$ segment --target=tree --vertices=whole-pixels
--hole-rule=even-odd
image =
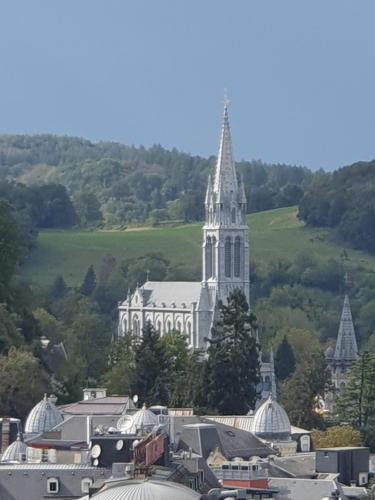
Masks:
[[[166,276],[169,263],[160,252],[151,252],[134,259],[129,259],[121,263],[121,270],[131,289],[135,288],[136,284],[141,284],[145,282],[148,275],[152,280],[159,281],[163,281]]]
[[[168,366],[167,380],[169,397],[169,406],[174,407],[190,407],[194,404],[195,392],[199,382],[199,360],[200,352],[189,348],[187,336],[177,331],[172,330],[160,338],[160,342],[164,348],[169,361]]]
[[[65,187],[59,184],[48,184],[41,186],[33,186],[32,188],[36,193],[39,207],[36,207],[38,213],[37,220],[37,226],[41,228],[66,228],[71,227],[77,222],[77,216],[72,203],[69,197]]]
[[[275,356],[275,368],[276,376],[279,381],[283,381],[293,374],[295,367],[295,359],[292,347],[291,347],[285,334],[282,341],[278,347]]]
[[[48,388],[48,377],[42,368],[38,360],[30,353],[12,347],[7,356],[0,356],[0,403],[2,415],[16,417],[24,419],[30,410],[42,397],[43,393],[47,392]]]
[[[70,291],[61,300],[51,304],[51,312],[62,325],[62,339],[67,355],[67,360],[58,371],[56,376],[60,385],[59,398],[64,402],[80,399],[82,387],[88,384],[98,384],[108,367],[108,359],[111,343],[111,324],[107,317],[99,314],[97,305],[88,298],[75,291]]]
[[[4,304],[0,304],[0,353],[4,354],[13,346],[19,346],[23,343],[23,339],[21,334],[16,324],[17,318],[15,315],[10,313]]]
[[[366,427],[375,425],[375,355],[369,352],[365,351],[352,366],[349,373],[347,384],[340,392],[336,401],[335,412],[340,420],[348,423],[359,429]]]
[[[135,345],[135,357],[134,380],[132,384],[132,393],[138,395],[140,401],[149,404],[158,404],[167,405],[169,400],[167,379],[169,362],[164,345],[162,343],[158,334],[149,321],[143,329],[142,336]]]
[[[109,370],[104,375],[102,381],[104,386],[107,387],[108,391],[113,394],[130,394],[134,378],[137,374],[135,370],[133,345],[134,341],[132,337],[127,335],[118,339],[112,346],[109,358]]]
[[[324,431],[315,431],[312,436],[313,443],[315,448],[345,447],[357,447],[362,445],[361,433],[357,430],[350,426],[347,425],[343,426],[334,426],[330,427]]]
[[[93,265],[90,265],[87,271],[82,284],[80,288],[80,293],[87,296],[91,296],[91,295],[95,289],[96,285],[96,275],[94,270]]]
[[[12,215],[9,205],[0,199],[0,267],[1,271],[0,280],[0,292],[3,297],[7,296],[6,288],[15,270],[18,261],[20,257],[20,251],[21,237],[19,233],[18,227]]]
[[[81,191],[75,195],[74,200],[74,205],[81,224],[83,226],[96,226],[102,222],[103,218],[102,213],[100,209],[100,203],[98,199],[94,193],[85,191]]]
[[[298,364],[294,373],[291,377],[283,382],[280,387],[280,401],[287,413],[292,423],[297,426],[308,428],[319,427],[322,423],[321,417],[315,410],[317,397],[325,394],[328,385],[329,375],[324,356],[321,351],[313,351],[306,358],[304,362]]]
[[[49,291],[49,298],[53,301],[55,301],[61,299],[64,295],[67,289],[66,284],[62,276],[60,275],[55,278],[55,279],[51,286],[51,287]]]
[[[55,317],[43,308],[36,308],[33,312],[33,316],[37,321],[39,325],[42,335],[44,336],[54,343],[61,341],[63,329],[62,323],[58,321]]]
[[[223,414],[244,414],[254,407],[257,396],[257,385],[259,381],[259,356],[254,331],[255,317],[249,313],[245,295],[238,288],[229,295],[227,304],[219,303],[218,316],[212,328],[208,351],[208,359],[205,364],[200,395],[200,399],[209,410]]]

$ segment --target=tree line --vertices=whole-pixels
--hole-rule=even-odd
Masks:
[[[320,172],[313,177],[311,181],[306,187],[304,194],[299,203],[299,217],[310,226],[329,227],[334,229],[337,238],[349,244],[354,247],[368,252],[375,253],[375,226],[374,222],[375,212],[375,161],[370,162],[360,162],[340,169],[332,173]]]
[[[208,174],[214,167],[216,157],[204,158],[180,152],[175,149],[169,151],[157,145],[147,149],[143,147],[136,148],[114,143],[92,143],[83,139],[46,135],[28,136],[0,136],[0,178],[28,185],[58,184],[64,186],[73,203],[77,215],[76,222],[82,225],[92,225],[121,226],[125,224],[144,222],[155,224],[176,220],[186,222],[204,220],[204,198]],[[305,168],[286,165],[266,164],[259,161],[240,161],[237,166],[239,173],[244,179],[249,212],[296,205],[303,194],[303,185],[311,178],[311,172]]]

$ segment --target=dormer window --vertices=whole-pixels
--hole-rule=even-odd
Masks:
[[[47,493],[53,494],[57,494],[59,491],[59,480],[56,478],[48,478],[47,481]]]
[[[91,478],[83,478],[81,482],[81,487],[82,493],[89,493],[89,490],[93,483],[93,479]]]

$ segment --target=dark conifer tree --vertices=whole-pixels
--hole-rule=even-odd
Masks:
[[[200,395],[200,406],[204,405],[210,410],[222,414],[243,414],[254,408],[257,396],[257,385],[259,381],[259,359],[255,333],[255,316],[250,314],[246,298],[242,291],[237,289],[229,295],[227,305],[219,304],[218,316],[212,329],[208,352],[209,356],[205,366]]]
[[[53,301],[55,301],[61,299],[65,295],[66,289],[66,284],[62,276],[60,275],[55,278],[55,279],[50,289],[49,294],[49,298]]]
[[[80,288],[80,293],[87,296],[91,296],[96,286],[96,275],[94,270],[93,265],[90,265],[87,271],[82,284]]]
[[[289,377],[294,373],[295,369],[295,358],[293,350],[287,339],[285,335],[282,341],[279,345],[275,355],[275,368],[276,376],[279,381],[283,381]]]
[[[135,347],[135,359],[134,380],[132,386],[132,393],[137,394],[141,403],[168,405],[168,367],[169,365],[166,350],[160,339],[158,334],[149,321],[143,329],[143,335]]]

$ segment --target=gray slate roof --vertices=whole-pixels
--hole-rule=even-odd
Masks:
[[[248,432],[215,422],[215,423],[204,418],[200,418],[200,423],[190,424],[186,425],[183,429],[179,445],[179,449],[183,449],[187,450],[191,447],[194,451],[207,460],[209,454],[217,448],[219,448],[222,454],[229,460],[236,457],[241,457],[245,459],[255,456],[266,457],[276,452],[253,434]]]
[[[59,408],[63,413],[65,415],[120,415],[128,409],[134,409],[134,405],[129,396],[109,396],[102,398],[98,398],[90,400],[85,400],[61,406]]]
[[[308,478],[313,476],[316,474],[315,469],[315,452],[309,453],[299,453],[293,456],[281,457],[277,457],[275,456],[270,464],[269,472],[270,476],[276,475],[276,477],[285,477],[284,471],[291,477],[302,478]]]
[[[201,289],[201,282],[168,282],[148,281],[140,288],[143,291],[144,305],[149,306],[155,305],[157,307],[163,307],[163,302],[167,307],[171,307],[173,302],[177,308],[182,308],[184,303],[187,308],[191,308],[192,303],[198,303]]]

